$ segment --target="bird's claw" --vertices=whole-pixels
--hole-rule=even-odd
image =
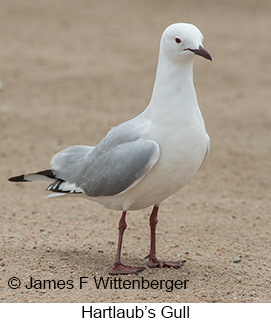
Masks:
[[[115,263],[112,267],[109,272],[109,274],[115,275],[122,274],[137,274],[145,269],[145,267],[133,266],[128,266],[121,263]]]
[[[179,269],[182,265],[183,266],[186,261],[185,260],[179,261],[166,261],[160,260],[156,258],[154,259],[149,259],[148,266],[152,268],[160,268],[164,267],[171,268]]]

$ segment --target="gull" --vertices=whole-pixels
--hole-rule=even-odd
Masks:
[[[78,194],[101,204],[107,208],[122,211],[119,223],[119,233],[116,260],[108,273],[113,274],[136,274],[145,268],[141,266],[129,266],[121,263],[121,251],[124,232],[127,226],[126,221],[127,211],[142,209],[153,205],[152,212],[150,216],[150,249],[148,257],[148,267],[168,267],[179,268],[185,262],[159,260],[156,255],[156,230],[158,210],[161,202],[184,187],[194,176],[200,168],[209,152],[210,141],[198,103],[193,81],[193,61],[196,54],[212,61],[211,55],[202,45],[203,35],[196,26],[186,23],[174,23],[166,28],[161,37],[158,63],[152,96],[146,109],[140,114],[132,119],[112,128],[96,146],[87,146],[79,145],[71,146],[55,154],[50,161],[51,168],[43,171],[12,177],[9,182],[50,180],[53,182],[46,189],[52,192],[49,197]]]

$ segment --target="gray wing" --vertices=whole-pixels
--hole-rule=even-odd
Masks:
[[[110,196],[115,195],[125,190],[134,184],[139,180],[155,165],[159,158],[160,153],[158,144],[151,140],[137,139],[137,140],[119,144],[105,151],[97,150],[95,148],[89,156],[89,160],[84,170],[76,181],[76,185],[83,189],[86,195],[93,197],[104,196]]]
[[[95,147],[92,146],[76,145],[75,146],[71,146],[55,154],[52,159],[50,163],[54,174],[57,178],[62,180],[71,184],[74,183],[79,176],[82,171],[82,168],[85,162],[86,157]]]
[[[159,159],[160,153],[159,146],[155,141],[139,138],[138,133],[129,122],[127,122],[112,129],[107,135],[96,147],[84,146],[72,146],[58,153],[52,158],[51,163],[52,168],[58,178],[82,189],[87,196],[95,197],[102,196],[110,196],[115,195],[129,188],[142,178],[145,174],[149,172]]]

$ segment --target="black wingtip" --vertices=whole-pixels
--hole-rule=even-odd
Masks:
[[[27,180],[25,180],[24,175],[19,175],[21,176],[12,177],[8,179],[8,181],[13,182],[27,182]]]
[[[42,175],[52,179],[56,179],[56,178],[52,170],[51,169],[47,169],[47,170],[37,172],[36,174]]]

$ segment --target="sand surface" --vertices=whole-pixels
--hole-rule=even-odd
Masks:
[[[123,1],[1,0],[0,19],[0,78],[1,82],[0,101],[1,168],[0,293],[0,302],[271,302],[271,204],[270,199],[271,177],[271,109],[270,18],[271,2],[266,0],[230,1],[180,1],[175,0]],[[138,276],[120,277],[130,281],[134,279],[188,281],[187,287],[169,292],[164,289],[96,289],[93,277],[108,279],[107,273],[115,258],[120,213],[108,210],[99,205],[80,198],[43,199],[45,183],[8,183],[7,177],[48,168],[51,156],[59,150],[74,144],[96,145],[111,127],[140,113],[147,105],[151,94],[156,68],[160,36],[165,27],[174,22],[190,22],[196,24],[205,35],[205,46],[213,56],[213,62],[197,57],[195,61],[194,76],[199,103],[211,138],[211,152],[205,165],[187,187],[161,204],[157,233],[158,256],[169,260],[186,259],[186,264],[180,270],[148,268]],[[124,236],[123,261],[128,264],[146,265],[145,257],[149,248],[149,209],[128,213],[128,228]],[[26,289],[31,276],[34,280],[62,280],[57,289]],[[17,276],[23,285],[17,289],[8,288],[8,279]],[[88,277],[82,289],[79,285],[80,277]],[[67,280],[74,285],[70,290]],[[236,257],[242,261],[234,263]]]

